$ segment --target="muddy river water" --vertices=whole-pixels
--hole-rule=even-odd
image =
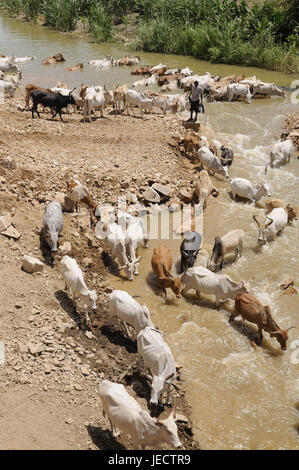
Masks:
[[[142,296],[141,301],[150,307],[154,323],[167,333],[166,338],[178,363],[182,364],[187,396],[192,408],[194,432],[203,449],[299,449],[299,350],[299,326],[298,295],[282,295],[279,286],[285,279],[292,278],[298,281],[299,243],[298,221],[286,227],[282,235],[261,249],[257,249],[257,230],[251,215],[258,214],[261,218],[265,210],[248,203],[232,201],[223,180],[213,179],[220,190],[219,198],[210,201],[204,215],[203,250],[210,253],[215,235],[221,236],[233,228],[242,228],[245,232],[245,247],[243,257],[237,262],[225,267],[224,272],[236,280],[247,280],[254,276],[252,291],[260,300],[271,307],[275,319],[281,327],[298,326],[290,331],[287,351],[281,351],[278,342],[265,333],[262,348],[253,348],[248,338],[255,329],[237,318],[232,326],[227,321],[234,302],[228,303],[216,311],[213,297],[177,299],[170,294],[166,303],[153,287],[154,282],[150,267],[152,250],[161,240],[151,240],[149,249],[139,250],[142,257],[139,276],[132,282],[124,282],[115,277],[111,281],[115,287]],[[286,111],[295,111],[297,106],[291,102],[290,92],[285,98],[257,99],[250,105],[242,103],[207,103],[204,122],[220,133],[235,151],[235,161],[230,170],[230,177],[240,176],[255,180],[269,182],[273,196],[283,198],[290,203],[298,204],[299,162],[294,155],[288,166],[283,169],[268,171],[268,176],[264,176],[264,161],[270,144],[280,137]],[[87,65],[88,60],[111,55],[117,58],[124,55],[126,49],[112,45],[96,45],[81,39],[70,39],[66,35],[6,18],[0,18],[0,53],[8,54],[14,52],[16,56],[32,55],[38,57],[35,61],[21,66],[24,77],[23,83],[36,83],[42,86],[54,86],[58,78],[72,87],[83,83],[104,84],[109,88],[119,83],[131,83],[137,79],[131,76],[129,68],[118,68],[99,71]],[[264,80],[287,86],[298,77],[259,69],[222,65],[214,65],[188,57],[144,53],[140,53],[143,64],[165,63],[170,67],[189,66],[194,72],[202,74],[207,71],[224,76],[232,73],[254,75]],[[68,60],[64,65],[41,67],[41,59],[61,51]],[[162,240],[170,246],[175,262],[178,258],[180,240]],[[84,71],[69,73],[65,68],[84,61]],[[203,263],[204,256],[198,260]]]

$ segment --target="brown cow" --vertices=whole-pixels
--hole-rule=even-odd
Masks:
[[[29,104],[31,96],[30,96],[32,91],[36,90],[40,90],[48,93],[52,93],[53,92],[49,89],[42,88],[33,84],[27,84],[25,88],[25,100],[26,108],[29,109]]]
[[[82,63],[78,63],[76,66],[66,68],[68,69],[66,70],[71,72],[72,71],[82,70],[84,68],[84,64]]]
[[[263,330],[269,333],[271,337],[275,337],[280,344],[282,350],[286,350],[286,345],[288,338],[288,332],[292,327],[291,327],[286,330],[282,330],[277,324],[272,317],[270,308],[269,306],[265,306],[257,299],[252,295],[248,293],[241,293],[236,296],[234,308],[229,320],[229,322],[233,321],[237,316],[241,315],[243,319],[256,324],[258,327],[258,331],[256,335],[256,344],[261,345],[263,336],[261,331]]]
[[[72,179],[67,182],[67,192],[66,194],[68,198],[75,202],[76,208],[77,213],[79,209],[79,204],[86,205],[90,213],[91,221],[93,220],[93,216],[97,207],[97,204],[92,198],[85,187],[76,179]]]
[[[60,53],[57,54],[52,56],[51,56],[47,58],[42,61],[42,65],[53,64],[55,64],[61,62],[65,62],[65,60],[64,56]]]
[[[181,281],[180,277],[174,278],[170,272],[172,265],[172,258],[170,250],[164,245],[161,245],[154,249],[154,250],[151,262],[152,267],[154,271],[158,278],[158,283],[162,290],[166,299],[167,295],[166,288],[171,288],[175,294],[177,298],[181,298]]]
[[[286,209],[288,213],[288,222],[290,222],[295,219],[295,221],[298,217],[298,206],[292,206],[284,201],[284,200],[276,198],[271,198],[273,199],[269,199],[266,203],[266,207],[267,213],[269,213],[275,208],[277,208],[282,207]]]

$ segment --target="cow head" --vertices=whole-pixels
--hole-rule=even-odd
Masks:
[[[260,185],[263,195],[266,195],[267,197],[271,197],[271,194],[269,185],[267,183],[263,183]]]
[[[297,220],[298,218],[298,206],[290,206],[290,204],[287,204],[288,222],[292,221],[293,220]]]
[[[296,328],[293,326],[285,330],[280,330],[274,331],[270,333],[270,337],[274,337],[276,338],[280,345],[282,350],[286,350],[287,348],[286,344],[288,339],[288,331],[293,328]],[[270,308],[266,306],[265,308]]]
[[[177,448],[182,448],[183,446],[178,437],[178,431],[176,423],[176,414],[174,410],[167,419],[156,419],[156,423],[159,427],[162,435],[161,436],[161,440],[163,440],[167,442],[170,446]]]
[[[171,288],[172,290],[175,294],[177,298],[180,298],[181,296],[181,281],[180,277],[174,278],[170,272],[166,269],[165,265],[163,265],[163,270],[165,275],[165,279],[164,277],[163,280],[165,287]]]
[[[58,244],[58,240],[59,234],[56,232],[49,232],[48,236],[49,244],[51,247],[51,252],[56,252],[58,248],[57,246]]]
[[[182,263],[184,267],[184,270],[193,267],[197,257],[199,250],[191,251],[187,251],[183,250],[181,251],[182,257]]]
[[[152,380],[151,393],[150,404],[154,405],[158,405],[159,402],[161,402],[161,396],[163,392],[166,379],[162,376],[157,376],[153,375]]]
[[[138,258],[130,262],[129,259],[126,264],[120,268],[120,270],[124,269],[126,274],[128,277],[128,279],[132,281],[134,277],[135,267],[135,265],[139,263],[142,258],[143,257],[138,257]]]

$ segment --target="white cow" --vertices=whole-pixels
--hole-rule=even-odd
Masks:
[[[157,78],[158,78],[157,74],[152,74],[151,76],[145,79],[145,85],[147,86],[156,85],[157,83]]]
[[[259,231],[258,236],[258,241],[262,243],[262,244],[266,244],[269,239],[274,240],[279,233],[283,231],[284,227],[288,224],[288,211],[284,207],[274,208],[267,216],[263,223],[258,222],[256,215],[252,217],[258,226]]]
[[[121,290],[114,290],[109,296],[110,313],[118,315],[124,323],[127,333],[129,337],[131,336],[127,327],[127,323],[133,326],[138,334],[141,330],[148,326],[155,328],[151,320],[149,309],[145,305],[141,305],[132,297],[126,292]]]
[[[247,179],[243,178],[235,178],[230,180],[230,184],[233,198],[235,199],[236,195],[242,198],[248,199],[253,203],[258,201],[263,197],[261,196],[266,196],[270,197],[271,195],[269,186],[265,183],[252,182]]]
[[[294,149],[293,144],[291,139],[287,139],[287,140],[274,143],[271,149],[270,154],[265,166],[265,175],[267,172],[267,167],[270,165],[271,168],[278,168],[290,162],[291,156]]]
[[[125,242],[128,259],[135,263],[134,268],[134,274],[137,275],[139,274],[139,262],[136,262],[137,258],[136,252],[139,247],[144,246],[146,249],[148,246],[149,240],[146,232],[143,220],[140,218],[130,217],[126,231],[126,237]]]
[[[14,61],[10,62],[0,62],[0,71],[5,72],[14,72],[19,71],[19,67],[16,65]]]
[[[89,87],[86,91],[83,101],[83,119],[86,120],[88,115],[90,123],[91,121],[91,113],[97,109],[101,109],[100,110],[101,117],[105,117],[103,113],[105,108],[110,101],[111,103],[111,96],[109,91],[104,87],[104,89],[100,86],[96,87]]]
[[[160,95],[156,94],[158,95],[153,95],[152,98],[153,105],[158,107],[162,110],[163,114],[164,115],[165,115],[167,110],[171,110],[174,114],[177,110],[177,103],[178,99],[177,97],[173,98],[171,97],[170,99],[170,95]]]
[[[150,327],[146,327],[140,331],[137,337],[138,358],[142,357],[145,367],[149,368],[152,375],[147,376],[152,382],[150,403],[156,405],[161,404],[163,391],[166,390],[167,394],[166,403],[169,404],[170,386],[176,375],[176,369],[174,360],[170,349],[167,343],[163,339],[158,331]]]
[[[180,70],[180,74],[185,75],[187,78],[187,76],[191,76],[193,73],[193,71],[188,68],[190,67],[186,67]]]
[[[216,156],[211,152],[207,146],[202,146],[198,151],[199,160],[203,170],[204,169],[207,168],[207,170],[213,173],[218,173],[226,177],[227,178],[229,177],[228,173],[228,169],[227,166],[222,166],[220,162]]]
[[[227,97],[228,101],[232,101],[233,98],[240,98],[244,100],[249,104],[251,103],[251,97],[250,88],[248,84],[236,84],[232,83],[234,84],[229,84],[227,87]]]
[[[173,91],[179,88],[178,85],[178,81],[176,80],[172,80],[165,84],[161,87],[161,90],[163,93],[167,91]]]
[[[128,89],[124,94],[125,98],[125,107],[127,110],[127,114],[131,106],[134,114],[134,108],[135,106],[139,107],[141,115],[142,118],[143,114],[143,109],[150,110],[152,110],[153,104],[152,100],[146,97],[145,93],[140,93],[134,90],[132,90]]]
[[[95,290],[89,291],[84,281],[82,270],[79,267],[75,259],[68,256],[64,256],[61,261],[61,271],[63,275],[65,282],[65,289],[69,292],[73,299],[73,303],[75,304],[75,298],[79,296],[79,300],[82,300],[86,315],[86,322],[90,321],[88,314],[88,308],[89,308],[95,311],[97,307],[96,306],[97,295]]]
[[[98,390],[102,402],[103,414],[107,413],[109,420],[112,434],[114,435],[114,427],[116,427],[122,432],[131,436],[135,449],[139,445],[143,449],[147,446],[160,445],[163,441],[176,448],[182,447],[182,443],[179,441],[177,426],[175,422],[176,417],[173,411],[168,418],[163,420],[151,417],[148,412],[144,411],[135,399],[127,393],[123,385],[104,380],[98,386]]]
[[[157,69],[158,70],[162,68],[164,68],[168,67],[164,64],[161,63],[157,65],[152,67],[150,70],[150,73],[154,73]]]
[[[17,85],[5,80],[0,80],[0,95],[10,94],[8,95],[12,98],[13,98],[15,94],[17,87]]]
[[[203,267],[194,267],[192,268],[188,268],[182,276],[182,283],[184,287],[181,294],[185,295],[191,289],[195,289],[198,297],[200,297],[200,293],[211,295],[215,295],[216,299],[216,308],[219,304],[220,300],[224,301],[235,298],[237,294],[244,292],[249,292],[248,286],[242,281],[238,283],[232,280],[228,275],[222,274],[216,274]]]
[[[276,96],[285,97],[286,95],[284,90],[273,83],[265,83],[261,82],[259,83],[253,84],[253,90],[252,97],[254,97],[257,95],[261,95],[267,97],[265,98],[270,98],[270,96]]]
[[[49,246],[51,250],[52,261],[54,265],[54,254],[57,250],[58,240],[60,233],[63,228],[63,216],[62,211],[61,204],[55,201],[51,201],[53,202],[48,203],[45,209],[43,220],[43,236],[46,242]]]
[[[10,57],[0,58],[0,63],[8,63],[12,61],[15,63],[23,63],[31,61],[37,58],[33,56],[28,56],[16,58],[13,56]]]
[[[111,256],[114,258],[117,257],[120,265],[120,270],[124,269],[127,276],[129,280],[133,280],[133,276],[136,263],[139,263],[141,256],[133,261],[129,261],[126,252],[125,239],[125,235],[123,231],[122,227],[114,222],[114,223],[108,225],[107,230],[107,240],[111,248],[112,252]]]
[[[143,86],[147,85],[146,84],[147,79],[145,78],[143,78],[143,79],[135,81],[132,85],[132,87]]]

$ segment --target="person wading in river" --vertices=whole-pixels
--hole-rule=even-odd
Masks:
[[[189,119],[188,122],[192,121],[195,122],[197,121],[197,116],[200,109],[203,114],[205,112],[204,107],[202,102],[203,100],[203,93],[202,88],[198,86],[200,82],[196,81],[195,81],[193,85],[192,84],[191,92],[189,95],[189,101],[190,99],[191,106],[190,110],[191,114]],[[193,112],[195,112],[195,117],[193,120]]]

